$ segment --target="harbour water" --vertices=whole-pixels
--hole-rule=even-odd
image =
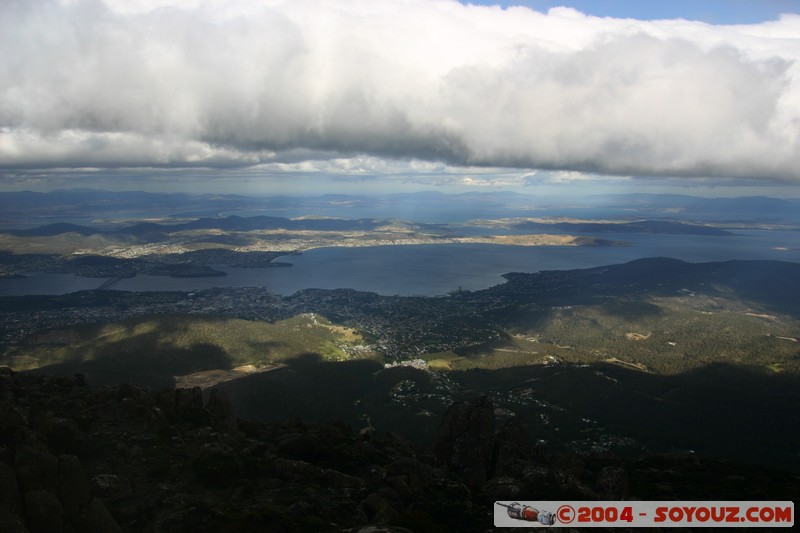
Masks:
[[[214,287],[262,286],[278,294],[288,295],[305,288],[348,288],[388,295],[441,295],[456,289],[473,290],[485,288],[503,282],[502,274],[509,272],[529,272],[583,268],[621,263],[644,257],[669,257],[692,262],[721,261],[735,259],[766,259],[800,262],[800,232],[785,231],[748,230],[724,237],[685,235],[604,234],[602,238],[629,242],[629,246],[615,247],[580,246],[536,246],[530,247],[477,244],[420,245],[349,248],[334,247],[309,250],[300,255],[282,257],[277,261],[293,264],[283,268],[221,268],[229,274],[224,277],[196,278],[176,278],[141,275],[116,282],[111,289],[131,291],[195,290]],[[23,278],[0,280],[0,295],[59,294],[98,287],[106,281],[65,274],[36,274]]]

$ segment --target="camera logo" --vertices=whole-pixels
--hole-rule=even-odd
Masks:
[[[518,502],[514,502],[510,504],[506,504],[499,502],[495,502],[496,504],[506,508],[508,516],[513,519],[531,522],[537,522],[543,525],[550,526],[555,523],[556,517],[554,513],[547,511],[541,511],[528,505],[522,505]]]

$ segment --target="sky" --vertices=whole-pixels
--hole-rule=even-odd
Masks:
[[[600,17],[629,18],[643,20],[682,19],[700,21],[712,24],[749,24],[775,20],[783,13],[797,13],[800,9],[800,0],[681,0],[659,1],[627,0],[575,0],[567,2],[563,0],[473,0],[469,3],[479,5],[524,6],[544,13],[551,8],[567,5],[586,14]]]
[[[437,0],[1,0],[0,5],[0,190],[47,190],[72,187],[216,192],[269,193],[507,190],[530,193],[641,190],[721,195],[800,196],[800,0],[642,2],[609,0],[465,2]]]

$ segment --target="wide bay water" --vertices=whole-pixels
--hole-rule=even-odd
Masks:
[[[258,269],[222,268],[229,274],[225,277],[199,278],[175,278],[139,275],[114,284],[112,289],[132,291],[194,290],[202,288],[263,286],[278,294],[289,295],[304,288],[349,288],[389,295],[441,295],[455,289],[476,290],[504,282],[501,275],[508,272],[530,272],[593,267],[624,262],[645,257],[670,257],[692,262],[720,261],[734,259],[768,259],[800,262],[800,232],[784,231],[747,230],[725,237],[674,235],[602,234],[603,238],[628,242],[631,246],[619,247],[515,246],[476,244],[389,246],[354,248],[322,248],[308,251],[298,256],[281,257],[278,261],[292,263],[291,267]],[[59,294],[98,287],[106,280],[86,278],[65,274],[37,274],[24,278],[0,280],[0,295]]]

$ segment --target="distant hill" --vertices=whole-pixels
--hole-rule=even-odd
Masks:
[[[534,296],[541,302],[555,302],[559,305],[596,300],[603,296],[607,297],[631,294],[674,294],[680,289],[706,294],[719,294],[723,288],[732,292],[741,299],[764,304],[800,316],[800,264],[791,262],[759,260],[735,260],[722,262],[692,263],[664,257],[641,259],[618,265],[566,271],[544,271],[536,273],[509,273],[504,276],[510,282],[479,291],[474,294],[502,294],[509,298],[526,300]]]
[[[316,196],[245,196],[229,194],[170,194],[135,191],[118,192],[86,189],[76,189],[47,192],[0,192],[0,222],[7,227],[28,227],[56,221],[80,222],[84,220],[134,220],[155,217],[184,219],[237,213],[277,215],[332,215],[341,218],[399,218],[417,222],[460,223],[477,218],[501,218],[515,216],[566,216],[584,219],[659,219],[748,223],[800,224],[800,199],[755,196],[731,198],[709,198],[687,195],[643,193],[592,195],[544,196],[503,191],[449,194],[433,191],[372,195],[321,194]]]
[[[713,227],[679,222],[659,220],[642,220],[644,221],[613,223],[552,223],[554,224],[531,222],[524,222],[513,225],[516,230],[529,230],[541,232],[548,232],[557,229],[567,233],[636,233],[659,234],[678,234],[701,235],[720,236],[733,235],[728,231]]]
[[[14,230],[4,231],[0,230],[0,233],[8,233],[16,236],[25,237],[42,236],[46,237],[70,233],[76,233],[85,236],[98,234],[103,232],[95,228],[68,223],[54,223],[35,228],[20,230]]]
[[[577,202],[594,205],[626,207],[627,208],[660,210],[671,209],[675,215],[697,219],[708,219],[736,221],[749,221],[798,222],[800,213],[800,199],[792,198],[784,199],[759,196],[724,198],[709,198],[681,195],[635,193],[616,195],[595,195]]]
[[[38,192],[26,191],[0,193],[0,205],[4,208],[49,208],[74,206],[81,207],[89,212],[98,209],[127,209],[133,207],[141,208],[143,206],[153,207],[162,206],[177,208],[195,203],[200,199],[209,199],[212,195],[194,195],[179,193],[151,193],[139,191],[125,191],[121,192],[92,189],[71,189],[46,192]],[[214,200],[220,202],[231,202],[241,200],[240,196],[213,195]]]
[[[67,223],[59,223],[21,230],[0,230],[0,232],[22,237],[53,236],[68,233],[77,233],[84,236],[95,235],[130,235],[140,237],[169,234],[183,231],[216,229],[226,231],[245,231],[275,229],[324,231],[370,230],[379,226],[381,222],[369,219],[350,220],[331,218],[313,218],[296,220],[282,217],[260,216],[249,217],[229,216],[217,218],[201,218],[189,222],[174,224],[140,223],[125,227],[113,229],[96,228]]]
[[[232,216],[224,217],[203,217],[192,221],[174,224],[161,224],[149,222],[138,223],[125,227],[110,229],[85,226],[69,223],[56,223],[33,228],[12,230],[0,230],[0,232],[22,237],[54,236],[69,233],[76,233],[84,236],[95,235],[119,236],[124,235],[153,238],[183,231],[201,230],[246,231],[277,229],[321,231],[346,231],[371,230],[386,223],[386,221],[365,218],[355,219],[344,219],[331,217],[294,219],[262,215],[250,217]],[[676,234],[722,236],[732,235],[729,231],[710,226],[663,220],[642,220],[642,221],[611,223],[575,223],[565,222],[559,223],[519,222],[512,226],[515,230],[542,233],[565,233],[569,234],[582,233],[625,233]]]

